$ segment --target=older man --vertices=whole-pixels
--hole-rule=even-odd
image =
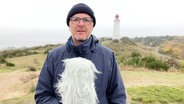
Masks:
[[[99,104],[126,104],[126,94],[125,89],[122,78],[120,74],[116,60],[113,51],[101,45],[100,44],[98,40],[95,36],[91,34],[96,23],[96,19],[93,11],[90,7],[83,3],[79,3],[75,5],[74,5],[69,12],[67,17],[67,21],[66,21],[70,31],[71,31],[71,37],[70,37],[65,45],[54,49],[49,52],[46,59],[39,77],[38,83],[36,89],[35,99],[37,104],[62,104],[62,94],[58,94],[57,87],[55,86],[59,81],[63,82],[60,80],[62,76],[61,76],[65,69],[65,65],[62,60],[76,58],[74,57],[79,57],[84,58],[91,61],[99,72],[100,72],[100,74],[96,74],[96,80],[94,80],[95,84],[95,91],[97,95],[98,101]],[[73,74],[75,73],[71,73],[69,74]],[[79,103],[82,104],[84,103]]]

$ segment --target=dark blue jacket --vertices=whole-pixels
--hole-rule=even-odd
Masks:
[[[98,40],[92,35],[88,40],[84,42],[80,45],[76,47],[71,45],[69,41],[64,46],[56,48],[49,52],[46,59],[40,74],[37,85],[36,90],[35,98],[36,104],[62,104],[58,102],[60,98],[61,99],[57,94],[56,92],[56,88],[54,86],[57,82],[57,81],[60,77],[59,75],[64,71],[62,59],[63,60],[67,58],[80,57],[86,58],[90,60],[94,63],[96,67],[102,74],[97,74],[97,78],[95,81],[96,90],[98,98],[100,103],[98,104],[126,104],[126,97],[125,88],[118,67],[114,54],[111,50],[100,45]]]

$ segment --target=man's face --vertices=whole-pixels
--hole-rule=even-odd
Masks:
[[[78,13],[74,15],[73,15],[70,20],[69,24],[69,28],[71,32],[72,36],[72,39],[74,43],[76,46],[80,44],[82,42],[83,42],[89,38],[93,29],[93,23],[92,19],[88,14],[82,13]]]

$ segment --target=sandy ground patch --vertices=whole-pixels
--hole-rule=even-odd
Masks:
[[[13,71],[15,72],[1,73],[0,74],[0,93],[1,91],[0,96],[0,103],[3,100],[11,98],[13,98],[25,95],[35,83],[35,81],[34,81],[37,77],[38,76],[38,72],[27,72],[17,71]]]

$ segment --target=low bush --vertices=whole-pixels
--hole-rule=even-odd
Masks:
[[[36,89],[36,87],[32,82],[30,89],[30,93],[35,93]]]
[[[169,67],[168,65],[160,60],[158,60],[154,57],[152,56],[149,56],[142,58],[142,62],[143,62],[145,67],[149,69],[154,69],[160,71],[161,70],[168,71]]]
[[[180,65],[180,69],[183,73],[184,71],[184,59],[183,61],[181,61]]]
[[[0,58],[0,64],[5,64],[7,62],[4,58]]]
[[[138,53],[134,53],[136,52],[132,53],[130,58],[122,63],[125,65],[133,65],[135,67],[145,67],[149,69],[157,70],[158,71],[163,71],[161,70],[165,71],[168,71],[169,67],[167,64],[167,63],[160,61],[162,60],[158,60],[154,57],[152,56],[140,57],[142,56]]]
[[[3,59],[9,58],[22,56],[33,55],[34,54],[38,54],[38,52],[34,51],[33,51],[26,49],[23,50],[19,49],[20,50],[6,50],[1,52],[0,57],[5,58]]]
[[[15,64],[8,62],[6,62],[6,66],[10,66],[11,67],[15,66]]]
[[[36,71],[36,68],[32,66],[31,66],[27,69],[30,71]]]

